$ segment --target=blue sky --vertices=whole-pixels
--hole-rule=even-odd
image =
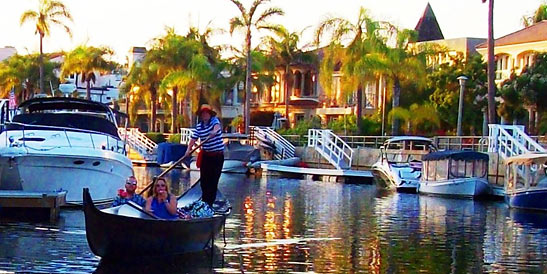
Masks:
[[[163,34],[166,26],[174,27],[178,33],[184,33],[190,24],[204,28],[210,21],[214,27],[228,28],[228,20],[239,12],[229,0],[96,0],[91,1],[75,0],[64,0],[75,20],[70,25],[73,30],[72,40],[58,28],[52,29],[52,35],[44,41],[44,51],[69,50],[80,44],[98,46],[102,45],[111,47],[116,53],[115,59],[123,63],[130,46],[146,46],[150,40]],[[312,26],[304,33],[304,40],[311,40],[313,28],[328,15],[342,17],[355,21],[361,6],[365,7],[373,18],[380,20],[388,20],[404,28],[414,28],[427,3],[430,3],[436,15],[445,38],[470,37],[487,37],[487,4],[483,4],[481,0],[460,0],[456,1],[440,0],[304,0],[272,0],[271,5],[281,7],[286,13],[285,17],[276,18],[275,22],[283,24],[293,31]],[[19,26],[19,17],[25,10],[36,9],[39,0],[0,0],[3,7],[0,11],[0,46],[14,46],[22,54],[39,51],[39,40],[32,25]],[[497,0],[495,4],[495,37],[499,37],[522,28],[521,19],[523,15],[532,13],[542,2],[542,0]],[[243,40],[241,35],[230,36],[226,34],[217,36],[212,42],[219,44],[241,45]],[[247,7],[252,0],[241,0]]]

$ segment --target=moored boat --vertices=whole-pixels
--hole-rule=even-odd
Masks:
[[[380,149],[380,158],[372,167],[383,179],[387,181],[388,187],[392,187],[401,192],[416,192],[420,178],[422,166],[421,157],[431,151],[437,150],[432,139],[416,136],[399,136],[387,140]]]
[[[538,210],[547,210],[547,153],[528,153],[522,155],[511,157],[506,160],[507,165],[504,185],[505,191],[505,202],[511,207]]]
[[[36,98],[26,101],[19,105],[18,112],[11,121],[6,123],[0,135],[0,190],[43,191],[67,191],[66,202],[81,204],[81,189],[87,187],[98,202],[107,202],[113,199],[118,189],[123,187],[127,177],[133,174],[132,163],[126,155],[125,142],[119,137],[115,112],[104,104],[77,98],[54,97],[52,98]]]
[[[422,161],[423,166],[421,179],[418,188],[418,193],[469,197],[473,197],[490,194],[491,190],[487,180],[488,163],[489,159],[488,154],[471,151],[450,151],[440,151],[431,153],[423,156]]]
[[[216,213],[211,217],[189,219],[167,220],[159,219],[143,210],[143,208],[133,203],[99,210],[95,205],[88,190],[84,189],[83,193],[86,235],[89,246],[94,254],[103,258],[132,258],[144,256],[172,256],[202,251],[213,247],[215,238],[224,226],[226,218],[231,213],[231,206],[219,191],[213,207]],[[201,189],[198,182],[176,200],[178,208],[187,206],[201,197]]]

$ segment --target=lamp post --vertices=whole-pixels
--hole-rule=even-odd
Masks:
[[[459,82],[460,87],[459,102],[458,114],[457,127],[457,136],[462,136],[462,118],[464,94],[465,84],[468,79],[467,77],[462,75],[457,78]]]

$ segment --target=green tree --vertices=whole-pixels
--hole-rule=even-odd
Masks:
[[[240,12],[240,16],[234,17],[230,20],[230,31],[231,35],[236,29],[242,29],[245,34],[246,67],[245,88],[245,109],[244,113],[245,123],[245,133],[249,134],[250,114],[250,110],[251,80],[251,69],[252,63],[251,52],[252,46],[251,48],[252,29],[254,28],[258,30],[267,29],[271,30],[279,27],[271,24],[267,20],[276,15],[283,15],[284,13],[281,9],[274,7],[267,8],[259,14],[257,12],[260,6],[271,1],[269,0],[254,0],[251,6],[247,10],[239,0],[229,0],[237,7]]]
[[[367,83],[376,79],[385,68],[384,61],[379,51],[384,43],[383,38],[379,35],[380,29],[380,24],[369,17],[365,9],[361,7],[357,21],[354,23],[342,18],[328,18],[322,22],[320,24],[316,31],[316,44],[319,44],[320,39],[329,32],[331,36],[329,45],[326,49],[321,66],[321,76],[322,86],[328,93],[332,93],[332,75],[336,67],[341,64],[340,71],[342,74],[342,88],[345,93],[356,91],[357,97],[357,111],[356,116],[357,126],[359,129],[362,115],[363,90]],[[343,46],[343,42],[349,39],[350,41],[347,46]]]
[[[433,69],[427,76],[427,93],[431,94],[429,98],[436,110],[436,112],[440,119],[440,125],[443,130],[455,131],[457,120],[459,96],[459,83],[457,78],[462,75],[468,77],[466,84],[464,97],[463,126],[463,131],[471,133],[474,129],[481,128],[483,115],[483,109],[486,109],[487,105],[486,94],[487,96],[487,84],[486,65],[482,60],[481,56],[477,55],[464,59],[462,54],[451,57],[450,62],[442,64],[437,68]]]
[[[10,90],[13,88],[17,97],[22,101],[32,98],[39,83],[39,54],[32,54],[30,55],[14,55],[0,63],[0,86],[4,88],[0,92],[0,96],[7,97]],[[52,82],[52,85],[58,85],[58,78],[54,75],[53,70],[58,66],[50,61],[45,61],[44,66],[46,72],[44,76],[45,80]]]
[[[65,5],[61,1],[51,0],[40,0],[39,5],[37,10],[28,10],[23,13],[20,19],[20,24],[22,25],[27,22],[34,23],[36,28],[35,33],[39,34],[40,39],[39,72],[40,78],[39,82],[40,92],[44,92],[44,76],[43,53],[43,38],[50,35],[50,30],[53,25],[58,25],[63,27],[67,33],[71,36],[71,29],[63,22],[66,20],[72,21],[72,17]]]
[[[289,32],[286,28],[281,26],[273,31],[277,37],[268,36],[264,39],[270,54],[274,59],[277,66],[282,66],[284,70],[283,76],[284,80],[284,87],[285,95],[284,93],[285,105],[285,117],[289,117],[289,82],[291,79],[291,73],[290,66],[296,63],[313,63],[315,60],[315,54],[311,52],[305,52],[299,47],[300,37],[302,36],[302,32]]]
[[[112,55],[114,53],[109,48],[103,47],[99,48],[91,46],[81,45],[65,55],[65,59],[63,64],[61,67],[61,73],[60,78],[63,79],[70,74],[75,73],[80,74],[82,81],[86,82],[86,99],[90,100],[91,96],[91,82],[96,82],[96,77],[95,72],[105,72],[113,70],[115,67],[114,63],[110,62],[105,59],[108,55]],[[75,84],[77,85],[77,80]]]
[[[533,15],[527,16],[523,16],[522,20],[525,27],[528,27],[536,23],[538,23],[544,20],[547,20],[547,5],[546,3],[542,3],[534,13]]]
[[[410,48],[409,45],[417,40],[417,34],[415,31],[406,29],[400,30],[391,26],[389,41],[395,41],[392,47],[385,44],[379,48],[383,59],[379,67],[383,67],[383,74],[387,76],[393,86],[392,93],[392,109],[400,107],[401,87],[401,81],[411,81],[420,86],[425,84],[426,68],[426,56],[427,52],[416,48]],[[398,135],[400,124],[398,117],[394,117],[392,124],[392,135]]]

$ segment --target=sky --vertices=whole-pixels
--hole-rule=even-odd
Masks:
[[[166,27],[173,27],[178,34],[185,34],[190,26],[196,26],[203,30],[209,22],[213,27],[228,29],[230,18],[238,15],[240,11],[228,0],[61,0],[68,8],[74,20],[68,24],[74,34],[71,39],[62,28],[54,27],[50,36],[44,40],[44,52],[68,51],[81,44],[93,46],[108,46],[115,51],[114,60],[124,63],[131,46],[149,46],[153,38],[163,35]],[[314,28],[323,20],[329,16],[343,17],[353,22],[357,20],[360,7],[366,8],[370,16],[378,20],[387,20],[401,27],[414,29],[428,2],[431,4],[445,38],[472,37],[487,38],[487,27],[488,5],[480,0],[308,0],[272,0],[269,5],[279,7],[284,10],[286,16],[274,18],[273,22],[283,24],[291,31],[300,31],[305,28],[303,39],[305,43],[311,42]],[[29,23],[22,26],[19,23],[21,14],[28,9],[37,10],[39,0],[0,0],[0,47],[14,46],[20,54],[39,52],[39,38],[33,25]],[[494,12],[494,34],[496,38],[521,29],[523,15],[531,15],[544,0],[496,0]],[[219,34],[213,39],[212,44],[230,44],[238,47],[243,44],[243,35]],[[247,8],[251,4],[252,0],[241,0]],[[255,38],[252,43],[257,44],[260,40]]]

